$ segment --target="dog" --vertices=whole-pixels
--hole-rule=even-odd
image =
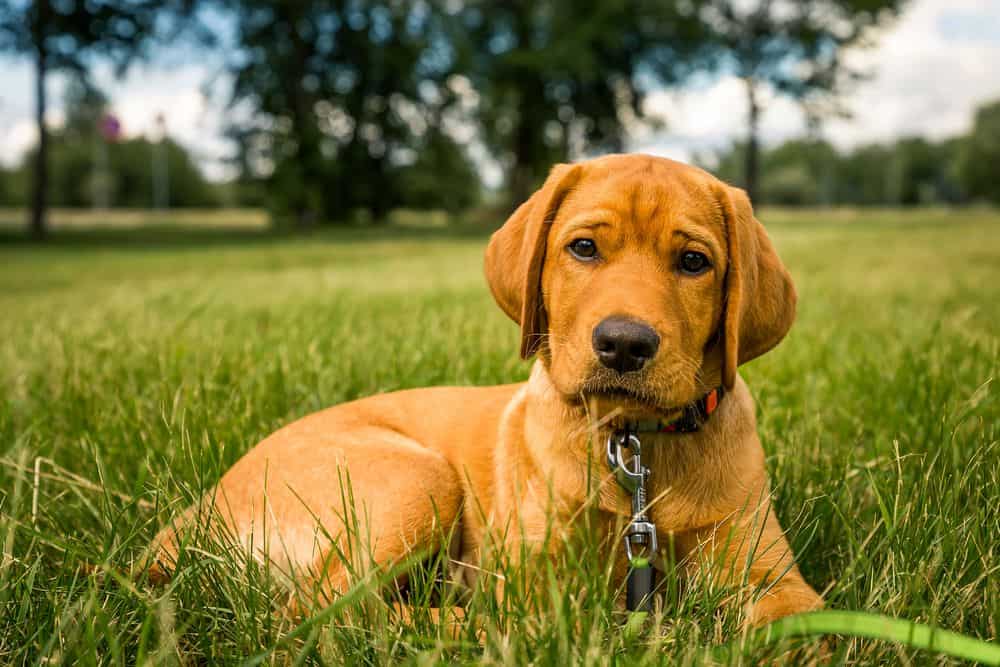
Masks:
[[[609,532],[631,515],[630,498],[603,465],[605,440],[624,424],[654,424],[640,436],[649,477],[650,519],[659,535],[692,570],[711,565],[737,585],[746,577],[759,594],[743,598],[746,624],[757,625],[822,606],[822,599],[801,575],[773,511],[763,450],[756,432],[755,404],[736,367],[769,351],[783,339],[793,322],[797,298],[794,286],[745,193],[692,166],[646,155],[613,155],[553,168],[543,185],[492,235],[485,256],[485,277],[499,307],[520,326],[520,354],[525,359],[536,357],[527,382],[502,386],[425,388],[373,396],[314,413],[272,434],[246,454],[224,476],[207,500],[189,509],[155,538],[150,577],[165,580],[176,563],[185,532],[195,523],[216,525],[256,558],[270,560],[334,598],[351,585],[352,570],[331,553],[345,551],[346,515],[354,515],[370,541],[372,562],[387,567],[422,549],[441,548],[441,526],[455,526],[451,547],[461,563],[480,563],[488,544],[499,543],[511,558],[543,548],[551,525],[565,525],[592,499]],[[338,481],[349,477],[350,498],[338,492]],[[620,554],[614,572],[624,578],[628,566]],[[595,474],[603,480],[595,496],[587,481]]]

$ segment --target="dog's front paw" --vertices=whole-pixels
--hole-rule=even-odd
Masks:
[[[759,627],[781,618],[795,614],[818,610],[823,608],[823,600],[814,590],[807,585],[801,586],[790,586],[776,587],[748,604],[745,617],[747,627]]]

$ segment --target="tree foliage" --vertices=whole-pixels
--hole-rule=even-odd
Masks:
[[[743,174],[738,182],[746,188],[752,198],[756,198],[759,178],[759,120],[763,107],[763,94],[765,87],[779,95],[790,97],[801,103],[814,123],[827,114],[845,112],[838,104],[838,94],[864,74],[846,64],[843,57],[844,47],[861,45],[866,30],[894,16],[904,6],[905,0],[760,0],[748,2],[741,0],[709,0],[701,5],[700,15],[711,33],[710,47],[716,58],[716,67],[733,72],[744,82],[747,96],[747,132],[745,143]]]
[[[59,131],[51,134],[50,161],[51,205],[60,207],[89,208],[95,205],[95,191],[99,188],[107,192],[107,204],[114,208],[152,208],[154,204],[152,193],[152,164],[155,152],[161,148],[144,138],[135,138],[107,145],[107,170],[100,172],[94,170],[96,137],[81,141],[79,137]],[[169,171],[169,194],[171,207],[213,207],[220,204],[220,195],[216,188],[207,183],[183,147],[168,139],[163,147]],[[10,191],[8,200],[0,197],[0,205],[22,205]]]
[[[505,167],[507,188],[516,202],[541,181],[550,165],[590,151],[621,150],[627,129],[643,120],[643,97],[650,84],[675,81],[690,69],[699,46],[700,24],[693,10],[680,11],[681,3],[640,0],[516,0],[512,2],[400,2],[373,0],[285,3],[242,0],[224,3],[237,17],[233,102],[247,104],[260,115],[254,130],[238,130],[243,172],[266,176],[275,195],[272,202],[276,215],[301,222],[347,219],[355,209],[369,209],[377,220],[393,205],[428,205],[434,173],[438,183],[461,183],[468,191],[447,194],[445,203],[476,196],[474,165],[459,143],[488,151]]]
[[[238,33],[231,68],[234,75],[233,104],[249,106],[257,115],[253,127],[240,131],[241,161],[252,177],[266,177],[273,191],[272,208],[276,216],[304,225],[320,220],[343,220],[361,208],[381,220],[392,207],[404,204],[400,182],[416,155],[432,138],[438,148],[450,138],[430,131],[445,122],[456,97],[448,78],[453,75],[453,55],[446,25],[447,15],[435,2],[318,1],[306,3],[275,3],[264,0],[243,0],[224,4],[237,16]],[[453,159],[424,168],[469,170],[467,164]],[[453,149],[438,153],[454,158]],[[441,173],[443,184],[450,174]]]
[[[1000,204],[1000,99],[977,109],[971,134],[962,142],[959,169],[963,182],[971,196]]]
[[[179,24],[175,20],[189,15],[196,6],[196,0],[6,0],[0,4],[0,52],[13,53],[30,59],[35,67],[35,118],[39,139],[33,170],[33,189],[30,226],[35,236],[43,236],[46,230],[46,212],[50,187],[48,180],[48,130],[44,121],[47,105],[45,82],[48,75],[55,71],[68,71],[83,79],[87,78],[88,68],[95,57],[111,60],[120,74],[132,59],[143,52],[152,37],[163,32],[175,32]]]
[[[757,203],[799,206],[851,205],[906,206],[936,204],[962,204],[990,194],[977,194],[960,168],[971,138],[963,137],[934,142],[918,137],[904,137],[891,144],[867,144],[842,153],[821,139],[791,140],[761,152],[761,178]],[[738,143],[714,160],[702,160],[721,177],[732,182],[738,181],[745,158],[745,144]]]
[[[477,116],[484,140],[505,167],[512,206],[524,200],[543,179],[552,163],[594,152],[620,151],[625,145],[626,132],[645,120],[644,97],[651,86],[676,82],[695,68],[703,41],[702,26],[690,4],[649,0],[516,0],[509,2],[480,1],[467,2],[459,13],[462,41],[460,64],[472,80],[479,97]]]

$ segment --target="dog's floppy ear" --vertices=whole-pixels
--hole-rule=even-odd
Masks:
[[[791,277],[776,253],[763,226],[754,216],[750,201],[743,190],[723,185],[719,197],[725,215],[728,255],[723,322],[723,385],[731,389],[735,381],[737,366],[764,354],[778,344],[789,331],[795,316],[797,295]]]
[[[521,356],[526,359],[532,356],[540,346],[547,327],[541,295],[541,278],[549,229],[564,198],[580,178],[581,168],[577,165],[560,164],[553,167],[543,186],[516,210],[498,231],[494,233],[487,248],[485,259],[485,274],[494,298],[503,311],[521,327]]]

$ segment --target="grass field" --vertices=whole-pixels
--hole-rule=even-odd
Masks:
[[[455,641],[424,615],[405,622],[370,594],[301,624],[273,613],[277,595],[263,571],[240,574],[226,559],[192,558],[169,588],[153,589],[113,576],[129,567],[159,525],[217,479],[248,447],[283,424],[321,407],[382,391],[436,384],[490,384],[524,379],[529,366],[516,358],[516,330],[492,303],[480,274],[485,232],[465,228],[332,231],[301,239],[256,230],[200,231],[162,225],[145,231],[66,231],[44,247],[8,240],[0,253],[0,663],[238,662],[254,656],[266,662],[356,663],[481,661],[508,664],[692,663],[704,660],[704,648],[737,635],[736,614],[715,608],[726,592],[668,584],[654,629],[626,639],[612,614],[602,561],[593,554],[542,574],[534,597],[502,608],[480,590],[470,596],[468,631]],[[759,403],[760,430],[777,493],[777,507],[807,578],[836,609],[877,611],[996,641],[1000,619],[1000,214],[985,212],[836,213],[776,211],[762,216],[800,289],[800,317],[785,343],[743,371]],[[833,640],[835,663],[948,663],[945,658],[874,640]],[[729,657],[752,665],[775,648]]]

